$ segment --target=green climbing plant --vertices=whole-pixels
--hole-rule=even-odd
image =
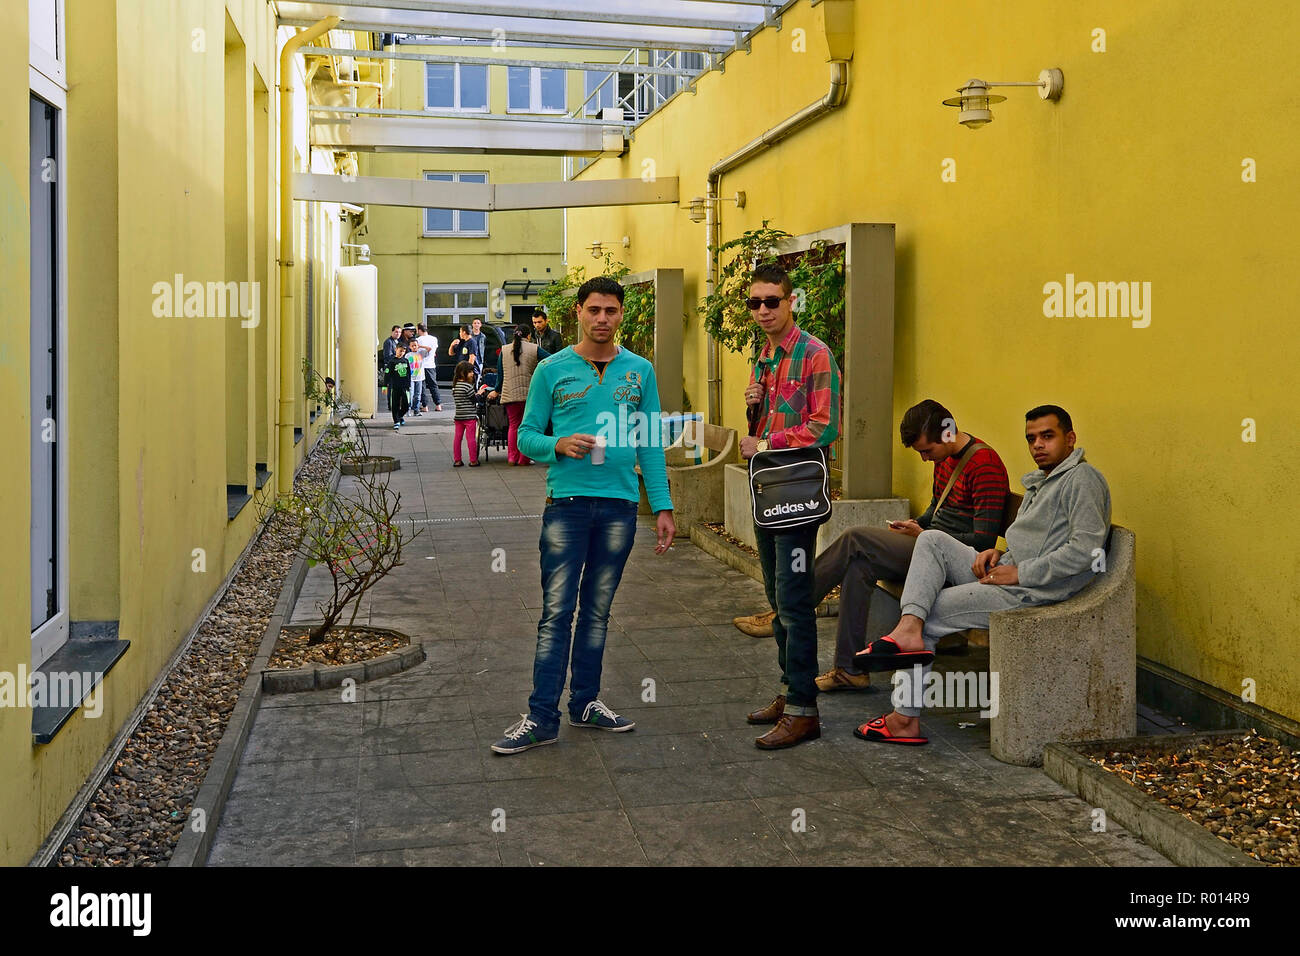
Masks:
[[[619,280],[631,272],[627,265],[614,259],[611,253],[605,253],[602,267],[588,274],[585,266],[573,265],[538,294],[538,301],[546,310],[551,322],[558,328],[566,341],[576,342],[580,337],[577,319],[577,290],[588,279],[601,274]],[[653,361],[655,299],[653,282],[632,284],[625,288],[624,317],[616,339],[623,346],[648,359]]]
[[[795,320],[800,328],[827,343],[842,370],[844,363],[844,303],[845,281],[843,245],[819,240],[805,251],[777,255],[776,246],[782,240],[792,238],[787,231],[771,227],[765,219],[761,226],[711,249],[718,257],[718,270],[713,292],[701,300],[700,311],[707,333],[726,348],[754,358],[761,347],[763,336],[745,305],[749,292],[750,276],[756,263],[776,262],[788,271],[796,295]]]

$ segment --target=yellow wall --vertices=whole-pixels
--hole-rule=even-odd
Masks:
[[[233,522],[226,519],[226,483],[243,477],[251,486],[258,453],[273,447],[277,392],[275,94],[255,105],[254,91],[275,89],[276,39],[272,12],[263,0],[106,1],[68,4],[67,37],[68,412],[64,423],[69,470],[70,608],[73,620],[117,620],[131,647],[105,680],[103,715],[91,720],[80,710],[47,746],[32,747],[30,710],[0,707],[0,864],[21,864],[30,858],[216,589],[255,530],[258,508],[250,502]],[[16,4],[0,41],[0,91],[0,295],[13,319],[0,325],[0,397],[14,411],[0,420],[9,453],[0,468],[12,492],[0,501],[0,525],[8,530],[0,560],[0,670],[14,673],[31,665],[29,614],[29,340],[24,316],[29,310],[28,108],[26,4]],[[197,282],[256,279],[263,283],[259,327],[244,329],[234,319],[156,317],[154,282],[170,282],[175,273]],[[332,275],[337,207],[316,207],[317,349],[332,353]],[[309,426],[301,399],[297,424],[307,429],[295,459],[300,462],[325,420]],[[243,145],[227,158],[228,126]],[[206,571],[192,570],[197,548],[206,551]],[[226,81],[239,82],[242,92],[228,105]],[[304,141],[306,122],[300,109],[297,126]],[[294,303],[303,322],[301,291]],[[227,380],[238,383],[228,402]]]
[[[371,206],[368,213],[369,235],[365,238],[379,272],[379,339],[387,337],[390,325],[423,320],[423,287],[425,283],[486,284],[490,293],[506,280],[530,278],[546,281],[563,275],[563,211],[557,210],[488,212],[488,237],[423,238],[424,210],[416,208]],[[560,181],[563,177],[562,159],[554,156],[360,153],[361,175],[422,180],[425,171],[487,171],[489,183]],[[415,46],[402,44],[400,51],[537,60],[591,60],[615,62],[624,54],[618,52],[512,47],[498,54],[488,45],[446,46]],[[384,100],[387,108],[414,110],[425,109],[425,63],[397,60],[392,94]],[[488,67],[489,111],[504,115],[507,106],[506,67]],[[567,91],[570,110],[586,96],[582,72],[569,71]],[[526,299],[515,295],[505,298],[507,322],[513,305],[537,303],[535,294]]]
[[[1073,414],[1080,444],[1111,483],[1115,521],[1135,529],[1138,544],[1139,653],[1236,694],[1251,677],[1261,706],[1300,719],[1300,587],[1300,516],[1290,504],[1289,380],[1300,356],[1291,325],[1300,290],[1293,231],[1300,218],[1300,164],[1290,95],[1268,65],[1289,62],[1300,9],[1287,0],[1257,3],[1250,14],[1210,2],[1043,4],[1020,0],[958,11],[950,2],[858,0],[850,93],[845,107],[723,178],[721,194],[747,191],[747,208],[721,207],[723,241],[768,221],[797,235],[850,221],[897,223],[895,412],[927,396],[947,403],[962,426],[997,446],[1015,479],[1033,468],[1023,448],[1023,412],[1039,402],[1059,403]],[[654,158],[659,176],[679,175],[683,199],[704,193],[707,167],[827,91],[821,8],[801,3],[753,41],[752,54],[736,54],[641,128],[625,157],[597,162],[583,177],[638,176],[643,158]],[[703,294],[704,230],[676,206],[570,211],[569,257],[594,238],[629,234],[631,268],[683,267],[689,300]],[[1045,318],[1043,286],[1069,273],[1081,280],[1152,282],[1152,324],[1140,330],[1124,319]],[[1048,66],[1064,70],[1065,98],[1048,105],[1030,89],[1007,89],[990,127],[970,132],[940,103],[967,79],[1032,80]],[[929,498],[929,470],[896,445],[893,484],[919,510]],[[729,354],[723,364],[724,424],[743,428],[744,360]],[[705,344],[693,318],[685,351],[687,386],[698,409],[704,405]],[[1258,162],[1258,183],[1242,183],[1244,157]],[[1258,442],[1242,443],[1242,419],[1258,422]],[[944,159],[956,160],[957,182],[940,181]],[[1094,28],[1106,30],[1107,52],[1092,52]],[[796,28],[807,31],[807,53],[795,52]]]

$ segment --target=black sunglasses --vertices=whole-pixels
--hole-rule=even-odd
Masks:
[[[784,297],[772,296],[762,298],[756,297],[752,297],[745,300],[745,304],[750,311],[757,311],[761,305],[765,305],[770,310],[775,310],[784,299]]]

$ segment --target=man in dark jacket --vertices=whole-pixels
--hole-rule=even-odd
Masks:
[[[564,347],[560,333],[556,330],[549,327],[547,314],[539,308],[533,312],[532,321],[534,330],[533,342],[549,354],[556,354]]]

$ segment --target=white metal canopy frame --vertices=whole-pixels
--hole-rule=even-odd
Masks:
[[[499,2],[492,0],[347,0],[343,2],[319,2],[315,0],[276,0],[280,25],[308,26],[328,16],[339,16],[341,29],[425,36],[503,41],[508,45],[553,45],[572,48],[618,48],[639,47],[724,53],[746,44],[747,38],[763,26],[775,24],[780,10],[789,3],[754,0],[533,0],[529,2]]]

